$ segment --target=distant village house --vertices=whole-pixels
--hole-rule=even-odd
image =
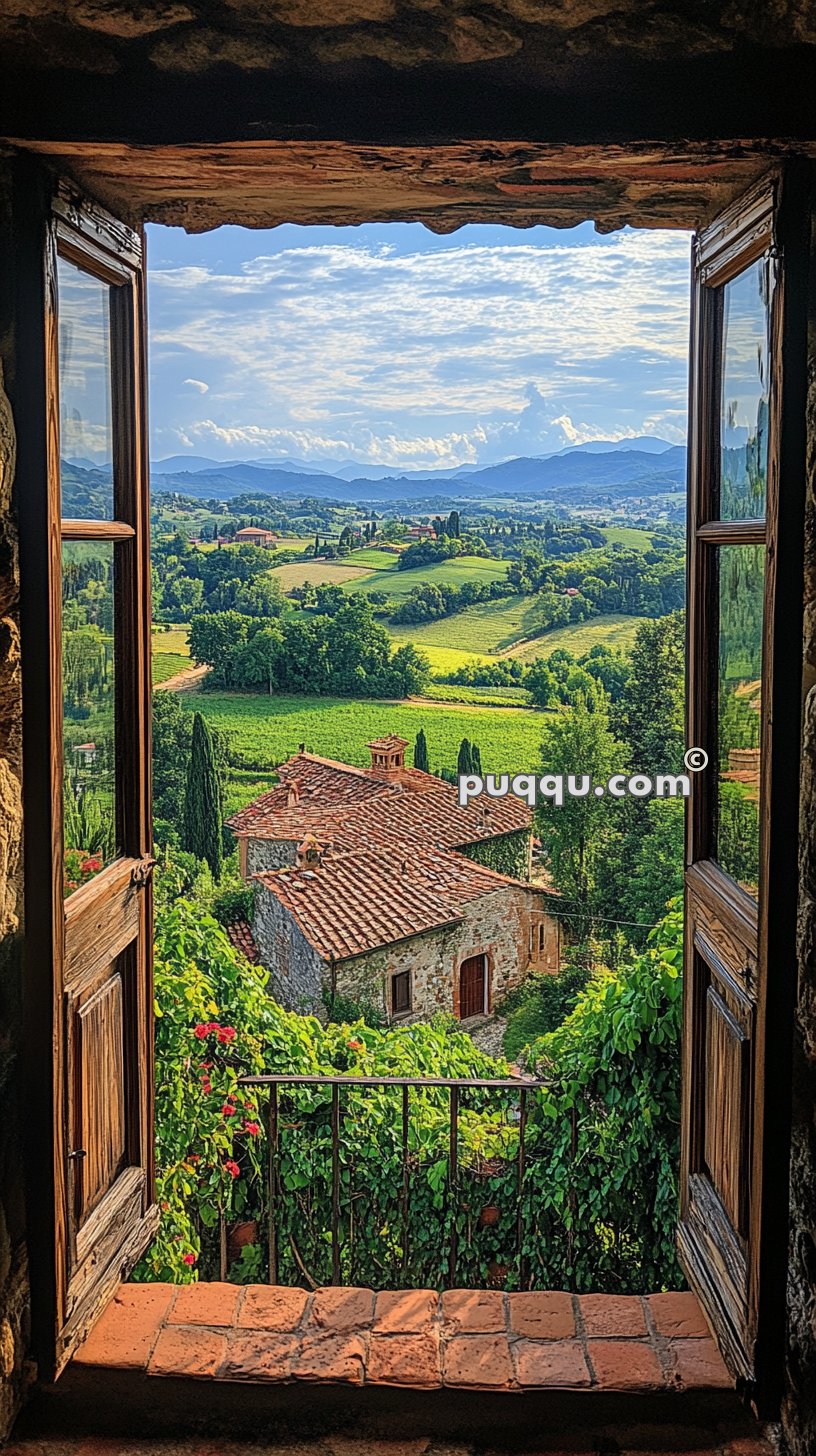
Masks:
[[[263,528],[252,526],[248,526],[235,531],[235,541],[239,544],[252,544],[268,549],[272,548],[277,544],[278,538],[276,534]]]
[[[233,939],[270,969],[272,994],[287,1008],[319,1011],[337,995],[376,1007],[388,1020],[428,1019],[441,1010],[465,1020],[488,1012],[532,971],[557,972],[560,961],[560,934],[547,889],[529,882],[532,837],[530,809],[511,798],[458,806],[456,787],[405,764],[406,740],[393,735],[370,742],[371,767],[363,769],[300,751],[277,769],[281,782],[227,822],[239,841],[242,874],[256,886],[253,926],[236,926]]]

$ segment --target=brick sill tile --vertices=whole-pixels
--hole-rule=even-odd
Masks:
[[[562,1292],[513,1293],[479,1290],[373,1292],[369,1289],[323,1288],[311,1294],[296,1288],[199,1283],[190,1285],[124,1284],[73,1359],[80,1366],[147,1372],[150,1376],[255,1382],[326,1382],[433,1390],[441,1388],[513,1392],[549,1389],[613,1392],[700,1391],[727,1389],[732,1385],[693,1295],[682,1293],[637,1296],[573,1295]]]

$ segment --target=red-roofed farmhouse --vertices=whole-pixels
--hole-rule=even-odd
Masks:
[[[259,959],[270,969],[273,993],[287,1008],[320,1011],[334,995],[349,998],[392,1019],[423,1019],[445,1010],[463,1019],[487,1013],[533,969],[552,972],[559,968],[559,927],[548,909],[548,891],[530,883],[531,815],[526,805],[513,797],[472,802],[460,808],[455,786],[405,764],[406,740],[392,735],[368,743],[372,765],[366,770],[300,751],[278,768],[279,784],[227,821],[239,841],[243,872],[256,886],[253,938]]]

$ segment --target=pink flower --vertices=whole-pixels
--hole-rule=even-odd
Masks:
[[[193,1266],[197,1260],[197,1255],[192,1252],[188,1252],[183,1257],[182,1262],[188,1266]]]
[[[240,1169],[238,1164],[233,1160],[226,1160],[224,1164],[225,1169],[229,1172],[232,1178],[237,1178],[240,1174]]]

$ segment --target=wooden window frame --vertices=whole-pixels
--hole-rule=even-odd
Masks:
[[[412,1007],[412,988],[410,971],[394,971],[391,976],[390,986],[391,990],[391,1017],[396,1017],[411,1013]],[[397,1006],[396,986],[398,982],[405,982],[406,1000],[405,1005]]]
[[[43,1379],[54,1378],[114,1288],[122,1270],[130,1268],[157,1227],[153,1139],[152,910],[151,895],[138,895],[152,869],[150,754],[151,701],[149,507],[147,470],[145,308],[142,237],[66,185],[22,169],[16,194],[21,237],[16,326],[21,345],[18,387],[28,406],[18,435],[20,508],[21,640],[23,657],[24,867],[26,916],[24,1017],[26,1097],[29,1119],[28,1217],[32,1300],[32,1348]],[[63,887],[63,715],[61,631],[63,541],[110,541],[115,555],[114,591],[117,859],[65,901]],[[69,932],[85,916],[97,920],[93,952],[121,969],[125,1060],[130,1091],[125,1124],[126,1158],[112,1200],[90,1209],[81,1228],[77,1223],[80,1183],[72,1173],[72,1104],[78,1092],[67,1032],[73,993],[67,990]],[[61,516],[57,260],[59,256],[110,286],[111,357],[110,366],[115,521],[63,520]],[[138,943],[109,925],[109,908],[126,902],[131,925],[138,923]]]
[[[686,839],[686,971],[682,1079],[681,1203],[678,1242],[681,1259],[707,1310],[737,1382],[761,1416],[776,1414],[781,1393],[790,1129],[790,1049],[796,981],[796,916],[801,717],[804,523],[805,488],[810,168],[794,161],[768,177],[729,208],[694,241],[691,337],[688,531],[687,744],[707,749],[710,768],[692,776]],[[714,553],[719,545],[761,544],[765,546],[758,897],[750,896],[711,858],[717,746],[711,739],[716,722],[717,649]],[[723,521],[715,514],[713,490],[718,485],[722,287],[766,253],[775,271],[770,307],[769,443],[765,521]],[[696,1076],[705,1036],[705,979],[713,974],[719,1013],[730,1025],[734,1046],[745,1045],[745,1184],[731,1204],[737,1226],[732,1236],[722,1225],[722,1209],[709,1183],[696,1172],[704,1165],[704,1103]],[[734,953],[741,962],[752,1005],[749,1016],[726,965]]]

